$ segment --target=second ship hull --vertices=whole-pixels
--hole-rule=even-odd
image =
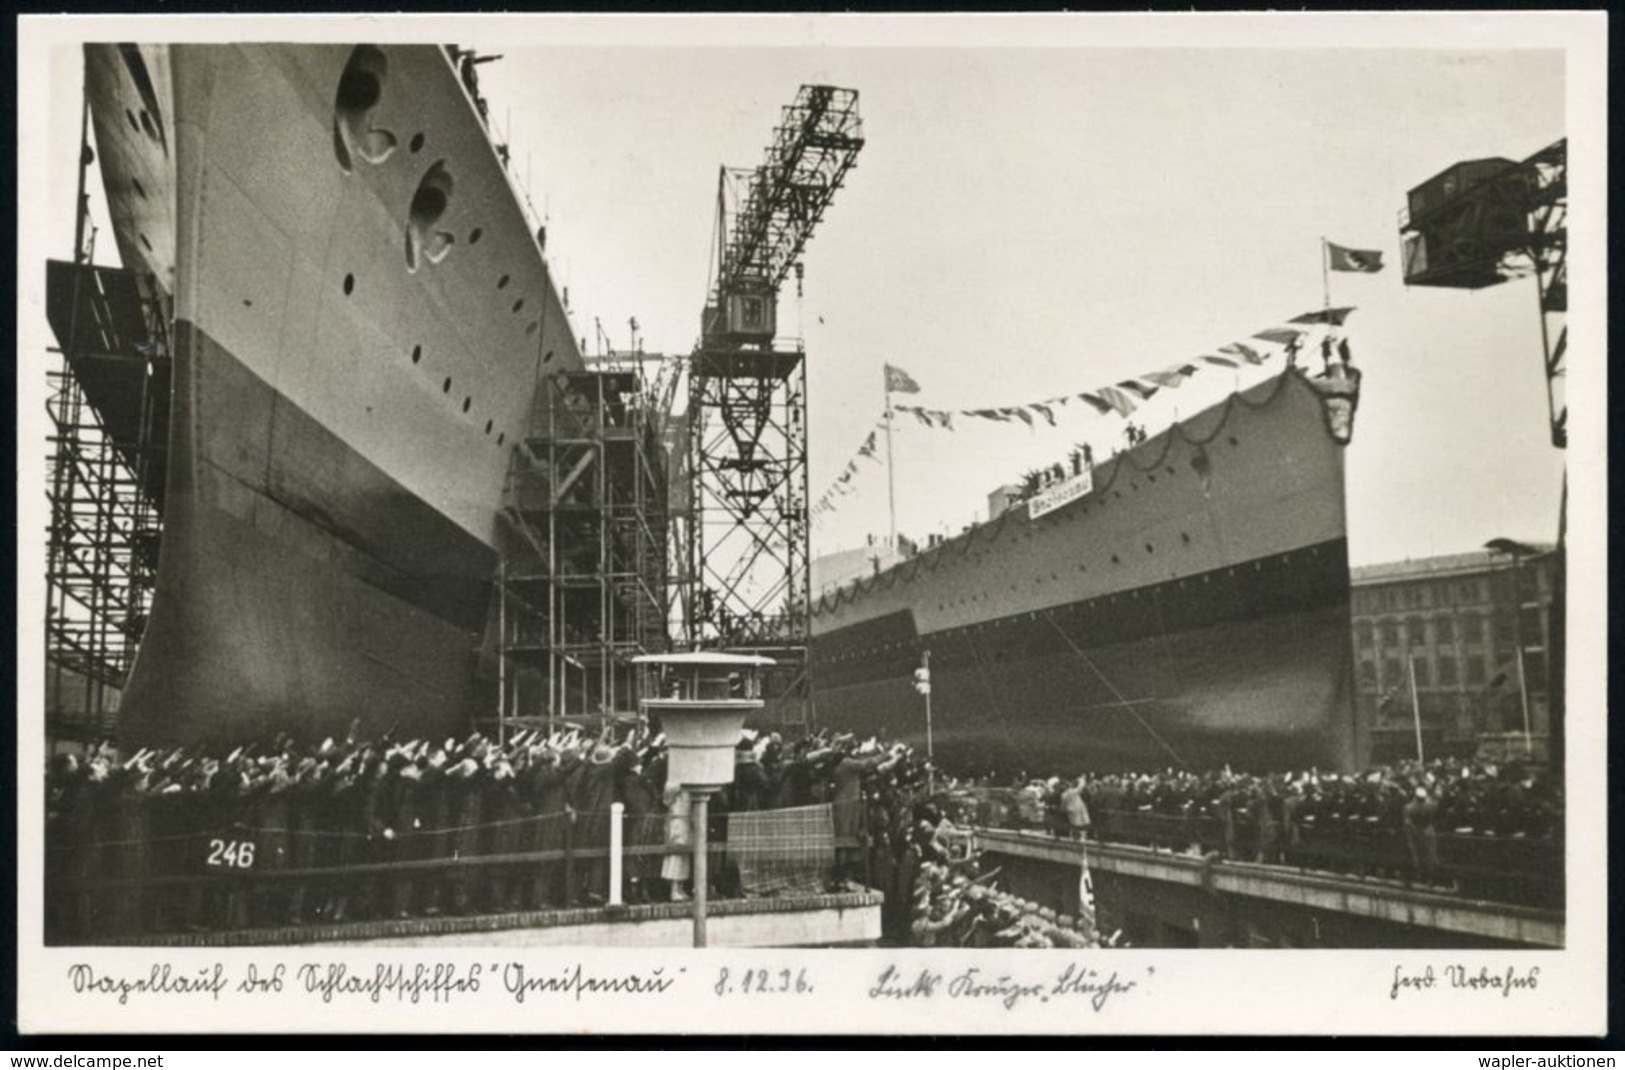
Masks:
[[[1093,492],[1036,520],[1015,510],[871,579],[823,599],[814,614],[813,678],[819,724],[925,742],[924,700],[912,687],[913,671],[930,652],[933,743],[939,762],[958,772],[1043,775],[1172,767],[1249,769],[1356,768],[1366,760],[1370,742],[1354,711],[1341,451],[1328,429],[1321,399],[1305,377],[1292,370],[1097,467]]]

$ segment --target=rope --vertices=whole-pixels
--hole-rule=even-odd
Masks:
[[[1044,611],[1044,617],[1117,699],[1119,703],[1132,715],[1160,746],[1169,753],[1180,767],[1185,768],[1187,764],[1173,747],[1166,742],[1113,684],[1088,656],[1054,619],[1051,611]]]

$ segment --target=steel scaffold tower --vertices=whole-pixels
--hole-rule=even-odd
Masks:
[[[48,413],[50,421],[47,492],[49,515],[46,569],[46,723],[48,739],[81,742],[115,733],[118,697],[133,664],[146,623],[158,567],[167,436],[170,359],[167,314],[149,279],[118,269],[92,266],[87,252],[71,263],[52,261],[47,264],[47,317],[60,344],[50,350]]]
[[[498,574],[499,735],[521,727],[554,727],[565,723],[594,724],[637,717],[640,680],[630,661],[634,655],[666,650],[666,481],[657,431],[648,417],[648,395],[641,371],[642,355],[620,362],[612,355],[585,371],[546,375],[537,404],[537,426],[514,453],[502,506],[508,532]]]

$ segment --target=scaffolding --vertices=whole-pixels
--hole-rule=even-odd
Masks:
[[[776,662],[764,679],[765,718],[784,728],[806,728],[812,714],[807,652],[810,641],[810,566],[808,558],[807,505],[808,486],[805,360],[800,349],[702,350],[691,359],[688,409],[691,486],[687,530],[687,575],[694,583],[688,634],[691,646],[767,656]]]
[[[641,354],[624,361],[612,355],[587,370],[546,375],[537,404],[538,426],[513,455],[502,508],[507,530],[497,578],[499,675],[498,732],[574,724],[594,726],[637,718],[641,682],[632,657],[667,650],[666,476],[656,423],[651,420]]]
[[[166,309],[150,278],[125,270],[92,265],[84,254],[72,263],[52,261],[47,264],[47,317],[59,344],[49,350],[48,528],[45,608],[47,737],[51,741],[83,742],[114,734],[119,697],[144,632],[157,573],[164,488],[171,361]]]

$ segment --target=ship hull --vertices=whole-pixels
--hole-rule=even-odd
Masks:
[[[532,232],[474,104],[445,53],[435,46],[89,46],[90,97],[111,213],[127,265],[152,275],[172,305],[174,358],[162,544],[151,614],[120,704],[120,740],[135,745],[342,733],[356,722],[365,734],[459,732],[497,700],[490,660],[490,594],[504,532],[500,516],[505,478],[533,420],[541,372],[579,370],[580,353]]]
[[[1036,520],[1020,509],[878,576],[823,599],[814,616],[813,684],[819,725],[926,742],[925,702],[912,686],[913,671],[930,651],[932,736],[938,760],[954,771],[1002,776],[1164,768],[1355,769],[1369,756],[1369,734],[1355,716],[1340,452],[1314,389],[1294,371],[1195,418],[1098,468],[1092,493]]]

